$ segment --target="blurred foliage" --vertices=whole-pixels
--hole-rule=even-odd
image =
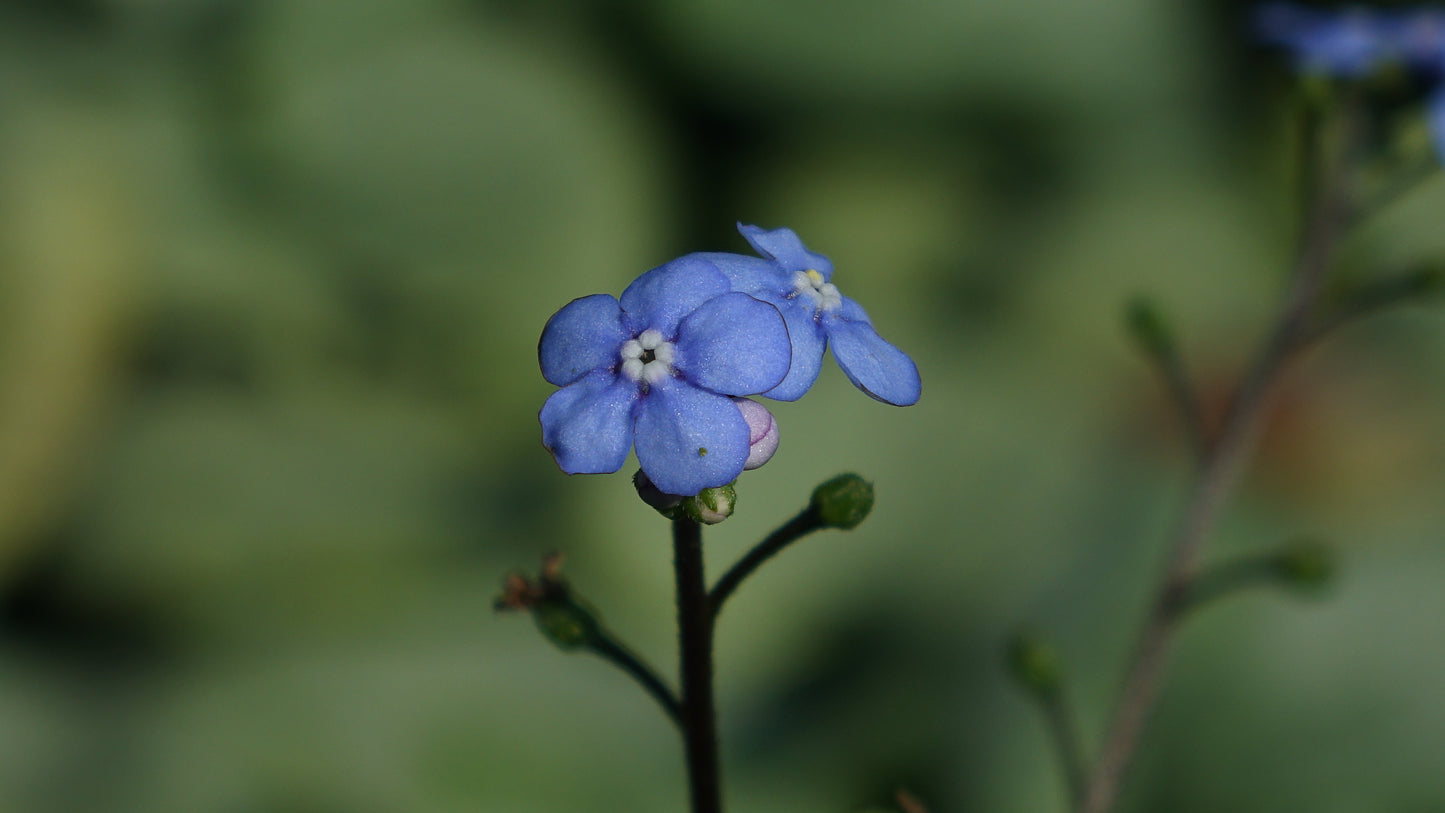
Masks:
[[[677,810],[684,793],[675,732],[628,678],[597,659],[563,657],[519,620],[491,613],[503,574],[562,548],[573,580],[633,645],[670,673],[673,639],[666,524],[636,500],[626,476],[565,478],[542,451],[534,413],[549,390],[536,371],[535,340],[548,315],[577,295],[619,291],[635,275],[687,250],[744,250],[733,221],[792,227],[836,264],[840,283],[921,366],[926,396],[905,414],[866,399],[830,368],[805,404],[779,404],[781,454],[739,483],[742,511],[706,536],[717,573],[838,471],[857,470],[877,485],[877,508],[858,530],[808,539],[750,580],[719,625],[719,676],[729,805],[743,811],[845,810],[886,804],[905,786],[937,810],[1058,810],[1064,793],[1038,720],[1004,675],[999,646],[1022,623],[1049,630],[1068,663],[1087,738],[1103,721],[1188,464],[1168,404],[1116,323],[1121,302],[1144,292],[1166,309],[1205,396],[1217,400],[1267,315],[1293,237],[1289,80],[1242,40],[1238,4],[797,0],[700,3],[584,0],[6,0],[0,3],[0,683],[0,809],[23,811],[366,811]],[[1427,810],[1445,806],[1438,770],[1445,530],[1445,324],[1423,308],[1355,325],[1293,372],[1249,483],[1214,546],[1222,560],[1304,532],[1339,541],[1343,572],[1328,601],[1300,604],[1270,593],[1240,597],[1192,623],[1126,800],[1129,810]],[[1441,257],[1445,185],[1436,178],[1365,226],[1342,260],[1361,277]]]

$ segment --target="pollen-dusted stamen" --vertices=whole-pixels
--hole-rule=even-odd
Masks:
[[[795,295],[801,295],[808,299],[816,311],[826,312],[835,310],[841,307],[842,297],[836,286],[826,281],[821,273],[813,269],[796,272],[794,278]]]
[[[621,372],[630,380],[644,383],[649,385],[656,384],[673,373],[672,364],[675,358],[675,349],[673,344],[665,340],[659,330],[649,329],[644,331],[635,338],[624,343],[619,353],[622,363]]]

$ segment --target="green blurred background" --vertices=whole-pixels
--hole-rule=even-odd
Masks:
[[[1243,4],[1066,0],[655,0],[5,0],[0,3],[0,810],[257,813],[682,810],[685,800],[677,736],[653,704],[610,664],[554,650],[524,617],[492,613],[503,574],[563,549],[572,582],[632,644],[669,675],[674,657],[667,526],[634,498],[627,475],[566,478],[541,448],[535,341],[547,317],[574,296],[619,291],[637,274],[688,250],[746,251],[733,222],[792,227],[836,263],[838,283],[923,370],[924,401],[901,411],[856,393],[831,363],[805,402],[775,405],[784,442],[775,461],[741,481],[739,515],[706,535],[715,574],[836,472],[855,469],[876,482],[878,508],[860,529],[811,537],[753,577],[720,620],[718,661],[727,796],[734,811],[844,811],[885,804],[901,785],[943,811],[1058,811],[1064,793],[1039,719],[999,667],[1007,635],[1027,625],[1058,641],[1086,737],[1096,741],[1186,480],[1187,456],[1157,385],[1118,327],[1124,299],[1146,291],[1173,315],[1207,395],[1217,402],[1268,318],[1293,239],[1290,77],[1240,38]],[[1445,590],[1445,318],[1422,307],[1356,325],[1292,371],[1257,463],[1210,549],[1211,559],[1262,550],[1302,532],[1337,542],[1344,572],[1319,602],[1260,591],[1208,610],[1189,626],[1124,801],[1128,811],[1420,811],[1445,809]],[[1445,183],[1434,179],[1351,238],[1343,263],[1365,273],[1445,254]]]

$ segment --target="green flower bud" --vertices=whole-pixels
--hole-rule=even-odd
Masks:
[[[1302,540],[1291,544],[1274,556],[1271,562],[1273,574],[1285,585],[1306,590],[1317,590],[1326,587],[1333,579],[1335,571],[1335,560],[1330,548],[1316,541]]]
[[[855,473],[847,473],[835,477],[819,485],[812,494],[811,506],[823,526],[844,529],[854,529],[869,515],[874,503],[873,485]]]
[[[736,500],[736,492],[733,483],[719,487],[705,489],[695,496],[684,498],[681,504],[682,509],[688,517],[702,524],[711,525],[721,522],[732,515]]]
[[[570,596],[564,596],[559,600],[541,602],[532,608],[533,619],[544,635],[561,649],[567,651],[590,646],[596,642],[600,635],[600,626],[594,614],[585,604]]]
[[[538,628],[548,639],[565,651],[594,646],[605,637],[593,610],[579,597],[575,596],[561,576],[562,556],[555,552],[544,557],[541,575],[533,581],[520,573],[510,573],[504,581],[504,593],[496,599],[494,606],[497,611],[525,610],[531,613]]]
[[[1152,300],[1142,297],[1135,297],[1126,305],[1125,320],[1126,327],[1133,340],[1150,356],[1162,358],[1172,357],[1175,352],[1174,338],[1170,329],[1157,306]]]
[[[1039,636],[1029,633],[1019,633],[1012,638],[1008,645],[1007,660],[1010,673],[1017,682],[1032,694],[1047,695],[1058,691],[1062,684],[1062,666],[1060,658],[1052,645]]]

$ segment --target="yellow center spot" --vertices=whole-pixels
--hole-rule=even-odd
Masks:
[[[813,269],[809,269],[804,272],[812,285],[816,288],[824,284],[825,280],[822,274],[816,270]]]

